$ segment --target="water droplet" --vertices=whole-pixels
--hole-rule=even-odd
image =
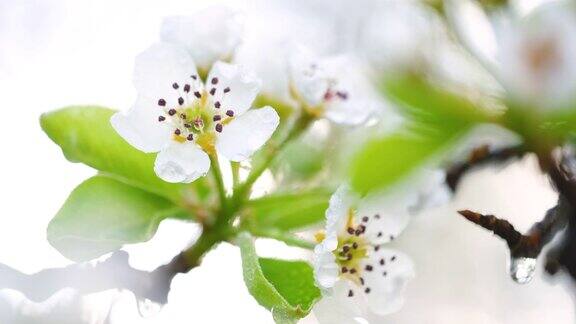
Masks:
[[[162,307],[162,305],[160,304],[145,298],[146,299],[137,299],[137,305],[138,311],[141,317],[145,318],[149,318],[155,316],[161,311]]]
[[[535,272],[537,259],[533,258],[520,257],[518,258],[512,258],[510,266],[510,275],[514,281],[520,284],[524,284],[529,283],[532,279]]]

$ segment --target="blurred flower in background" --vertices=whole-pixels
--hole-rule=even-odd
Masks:
[[[421,94],[423,83],[432,84],[443,94],[456,95],[485,110],[488,123],[507,110],[503,102],[520,111],[571,111],[576,97],[576,8],[570,1],[513,1],[482,7],[486,1],[458,0],[437,1],[399,0],[266,0],[142,3],[134,1],[126,3],[69,0],[29,1],[0,1],[0,84],[13,86],[0,92],[8,110],[28,113],[24,130],[36,128],[38,112],[84,99],[127,108],[134,101],[132,109],[113,115],[112,125],[128,143],[146,153],[157,152],[155,172],[168,182],[191,182],[205,175],[211,166],[209,155],[219,152],[226,160],[244,162],[224,177],[231,184],[250,165],[246,160],[253,156],[253,167],[268,153],[278,154],[284,165],[272,164],[255,198],[282,187],[299,192],[323,184],[332,188],[341,184],[351,159],[370,139],[420,130],[413,138],[425,141],[436,134],[412,121],[429,115],[397,107],[399,94],[386,88],[400,80],[411,80],[409,90]],[[343,185],[332,197],[326,215],[325,235],[312,254],[263,241],[259,249],[301,259],[314,260],[316,282],[324,297],[303,323],[349,323],[361,317],[373,323],[540,323],[547,320],[566,324],[574,318],[569,293],[539,280],[523,291],[500,279],[501,248],[459,223],[448,221],[446,203],[453,198],[453,205],[487,206],[516,215],[521,226],[533,223],[523,215],[539,215],[556,197],[548,190],[528,189],[546,183],[527,162],[489,185],[486,172],[476,188],[454,196],[446,184],[445,164],[464,162],[480,145],[490,151],[521,144],[521,134],[492,125],[475,126],[440,159],[432,159],[411,177],[389,191],[359,195]],[[8,323],[185,323],[191,308],[200,322],[245,321],[264,323],[272,320],[247,295],[241,284],[238,252],[225,242],[212,253],[226,256],[207,260],[209,270],[199,269],[174,281],[167,306],[149,319],[136,316],[135,306],[144,304],[115,290],[80,298],[74,291],[64,290],[39,304],[9,290],[0,294],[0,321]],[[189,233],[177,230],[178,223],[166,229],[139,252],[149,268],[167,261],[166,256],[180,250],[190,239]],[[310,116],[310,127],[282,153],[260,148],[269,140],[273,141],[301,116]],[[43,258],[45,221],[34,234],[43,241],[26,252],[2,252],[17,260],[24,257],[39,260],[31,269],[68,264],[56,255]],[[220,280],[225,270],[234,273],[217,285],[233,287],[230,296],[219,296],[213,280]],[[48,199],[30,214],[50,214],[57,208]],[[6,139],[22,130],[11,124],[1,124]],[[36,153],[19,150],[22,160],[37,161]],[[155,257],[149,257],[149,244],[161,246]],[[20,203],[5,214],[23,214]],[[392,152],[400,156],[414,153],[408,150]],[[129,78],[133,65],[135,93]],[[309,236],[313,230],[302,229],[301,237]],[[25,143],[36,143],[36,138],[23,137]],[[51,191],[47,183],[37,195]],[[209,279],[188,279],[201,273]],[[451,127],[449,118],[436,122]],[[228,303],[233,311],[220,311]],[[518,207],[519,198],[530,200]],[[86,72],[74,72],[85,65]],[[19,195],[28,196],[27,187]]]

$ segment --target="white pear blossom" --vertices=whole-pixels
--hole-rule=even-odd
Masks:
[[[348,125],[356,125],[366,122],[380,108],[379,103],[374,95],[369,81],[363,74],[359,64],[353,58],[341,55],[325,57],[316,57],[309,51],[302,47],[298,47],[290,58],[290,64],[291,84],[293,96],[302,103],[307,111],[320,117],[325,117],[333,122]]]
[[[126,141],[141,151],[148,153],[158,152],[154,168],[157,175],[164,180],[170,182],[191,182],[206,174],[210,166],[210,155],[218,153],[232,161],[241,161],[247,159],[267,141],[279,124],[279,116],[273,108],[249,109],[260,88],[260,81],[242,67],[218,61],[213,66],[205,82],[200,79],[193,59],[185,49],[175,45],[164,43],[157,43],[136,57],[134,75],[134,83],[138,93],[137,101],[129,111],[115,114],[111,119],[112,126]]]
[[[359,35],[358,50],[368,59],[374,68],[382,70],[413,68],[429,61],[442,40],[442,31],[440,21],[434,12],[418,1],[404,0],[380,1],[371,11],[365,14]]]
[[[244,21],[242,13],[234,9],[224,6],[219,5],[215,6],[211,6],[197,12],[190,16],[174,16],[165,18],[161,27],[161,41],[171,43],[187,48],[199,69],[206,72],[211,66],[215,62],[219,60],[228,61],[230,60],[236,48],[240,43],[242,39]]]
[[[558,3],[538,6],[529,16],[519,17],[498,17],[495,30],[499,48],[497,54],[500,76],[511,96],[522,104],[544,109],[573,108],[576,100],[576,11],[572,8]]]
[[[350,190],[348,186],[343,185],[331,197],[329,207],[326,213],[326,226],[322,241],[315,247],[314,272],[317,286],[322,289],[324,297],[315,305],[314,314],[321,323],[355,323],[356,317],[367,318],[389,314],[398,311],[403,303],[403,292],[406,285],[415,275],[413,264],[410,258],[401,252],[381,246],[395,239],[407,225],[410,217],[405,205],[397,203],[386,195],[370,195],[361,199]]]

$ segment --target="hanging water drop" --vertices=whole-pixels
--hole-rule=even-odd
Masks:
[[[511,258],[510,270],[510,274],[512,278],[516,283],[523,284],[529,283],[532,279],[535,272],[537,259],[533,258],[521,257],[515,258]]]
[[[137,305],[138,311],[141,317],[145,318],[149,318],[155,316],[161,311],[162,307],[162,305],[151,300],[146,298],[142,299],[137,299]]]

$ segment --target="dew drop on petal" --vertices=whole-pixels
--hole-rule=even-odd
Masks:
[[[536,259],[532,258],[520,257],[516,258],[512,257],[510,265],[510,274],[512,278],[516,283],[523,284],[529,283],[532,279],[534,275],[536,267]]]
[[[149,318],[155,316],[160,313],[161,309],[162,309],[162,305],[151,300],[146,298],[142,299],[138,298],[137,301],[137,306],[139,314],[142,318]]]

